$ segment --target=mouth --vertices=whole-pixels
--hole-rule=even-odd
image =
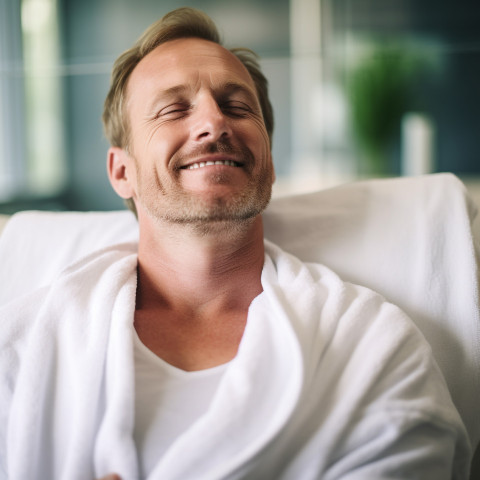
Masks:
[[[188,164],[180,167],[180,169],[189,170],[197,169],[202,168],[209,166],[214,166],[218,165],[230,167],[241,167],[242,165],[241,163],[231,160],[209,160],[205,161],[200,161]]]

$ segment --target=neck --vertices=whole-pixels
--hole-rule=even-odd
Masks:
[[[138,262],[139,276],[137,299],[137,309],[151,309],[157,306],[196,316],[204,312],[209,315],[214,311],[246,311],[253,298],[262,291],[260,279],[264,261],[263,230],[261,216],[232,227],[218,224],[201,229],[184,225],[176,225],[154,222],[148,218],[139,218],[140,226],[139,258]]]

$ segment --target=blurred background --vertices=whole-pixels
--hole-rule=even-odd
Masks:
[[[188,5],[204,10],[216,21],[227,46],[247,46],[257,52],[269,80],[276,121],[273,150],[277,179],[273,195],[306,192],[360,179],[450,171],[461,177],[474,192],[480,183],[480,1],[439,2],[435,0],[201,0],[193,1],[157,0],[0,0],[0,213],[11,213],[20,209],[101,210],[124,208],[108,184],[105,162],[108,145],[102,134],[101,113],[113,60],[130,46],[148,25],[172,9]]]

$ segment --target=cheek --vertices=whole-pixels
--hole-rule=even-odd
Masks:
[[[269,160],[270,158],[270,140],[265,128],[262,123],[257,123],[250,133],[249,138],[250,149],[257,154],[254,156],[261,158]]]
[[[183,146],[186,142],[185,134],[183,132],[188,129],[172,128],[174,127],[167,128],[163,127],[161,128],[152,129],[147,132],[141,132],[135,137],[134,146],[134,154],[145,163],[154,164],[159,168],[163,166],[168,166],[170,160]]]

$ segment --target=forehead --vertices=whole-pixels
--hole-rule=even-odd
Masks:
[[[161,87],[168,88],[187,82],[197,82],[206,79],[211,83],[222,83],[231,80],[241,83],[255,92],[255,85],[247,69],[236,56],[220,45],[203,39],[195,38],[184,38],[170,41],[160,45],[142,59],[132,72],[128,84],[129,95],[139,89],[143,91],[147,89]]]

